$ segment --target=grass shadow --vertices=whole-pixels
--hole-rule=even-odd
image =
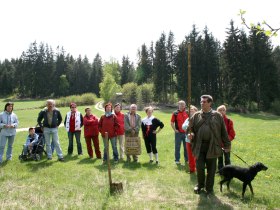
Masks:
[[[122,167],[126,169],[135,170],[140,169],[142,166],[140,162],[124,162],[123,166]]]
[[[146,162],[147,163],[143,163],[142,166],[149,170],[155,170],[161,168],[165,168],[163,167],[159,164],[152,163]]]
[[[261,112],[257,113],[249,114],[239,114],[240,116],[253,119],[266,120],[272,121],[275,120],[280,120],[280,117],[275,115]]]
[[[53,165],[54,163],[54,161],[47,160],[45,159],[46,160],[35,161],[31,161],[27,162],[26,166],[29,167],[31,171],[35,172],[42,168],[49,167]]]
[[[64,156],[64,158],[65,162],[74,161],[79,159],[79,156],[77,155],[73,155],[73,156],[68,154]]]
[[[93,164],[98,160],[100,159],[94,158],[96,159],[88,158],[83,158],[85,159],[81,159],[77,164]]]
[[[215,209],[215,210],[219,209],[224,210],[230,210],[234,209],[234,207],[226,203],[224,203],[214,194],[207,195],[205,192],[202,192],[199,196],[198,205],[196,209],[209,209],[210,206],[210,209]]]

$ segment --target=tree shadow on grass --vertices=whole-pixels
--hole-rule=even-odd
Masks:
[[[261,113],[247,114],[239,114],[240,116],[253,119],[268,120],[279,120],[280,118],[280,117],[275,115],[259,112]]]
[[[214,194],[207,195],[205,192],[203,192],[198,196],[200,196],[198,201],[198,205],[196,209],[213,209],[217,210],[218,209],[225,210],[229,210],[234,209],[233,206],[230,205],[226,203],[224,203]]]

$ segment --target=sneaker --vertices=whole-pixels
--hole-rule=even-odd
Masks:
[[[116,165],[119,161],[118,160],[114,160],[114,162]]]
[[[196,194],[200,194],[203,188],[198,187],[198,186],[197,184],[194,188],[194,193]]]
[[[51,160],[52,160],[52,157],[49,157],[46,159]]]
[[[153,163],[153,160],[150,160],[150,163]]]
[[[156,164],[159,164],[159,161],[156,161]]]
[[[61,158],[59,158],[58,161],[64,162],[65,161],[63,157]]]
[[[134,159],[133,162],[137,163],[138,161],[138,159]]]
[[[180,165],[180,161],[175,161],[176,166],[177,165]]]

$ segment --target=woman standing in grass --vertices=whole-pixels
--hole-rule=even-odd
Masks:
[[[194,173],[196,169],[196,166],[195,159],[192,153],[190,139],[189,141],[188,137],[187,135],[185,139],[186,143],[186,147],[188,156],[189,168],[190,173]],[[198,110],[195,106],[191,105],[190,108],[190,114],[189,112],[190,117],[192,117],[194,113],[198,111]],[[186,131],[188,127],[189,123],[189,118],[187,118],[183,124],[182,127],[182,129]]]
[[[153,153],[154,155],[156,160],[156,164],[158,164],[159,163],[158,158],[158,154],[156,146],[156,134],[160,132],[160,131],[164,126],[164,124],[158,119],[153,116],[153,109],[151,106],[145,108],[145,111],[147,115],[142,121],[141,127],[142,129],[143,137],[144,139],[147,152],[150,158],[150,163],[154,162],[153,161]],[[160,128],[157,130],[158,126]]]
[[[0,163],[2,163],[2,158],[4,153],[4,149],[7,141],[8,141],[8,145],[6,154],[6,158],[7,160],[11,160],[12,158],[12,153],[13,145],[16,133],[16,129],[18,126],[18,120],[17,116],[13,111],[13,109],[14,103],[10,102],[6,103],[6,104],[4,108],[4,113],[3,111],[0,115],[0,126],[1,130],[0,135]]]
[[[101,154],[99,144],[99,140],[98,135],[99,137],[98,123],[99,119],[94,115],[92,113],[90,108],[88,106],[85,110],[86,113],[83,120],[84,124],[84,135],[86,142],[88,154],[90,158],[93,158],[93,154],[92,143],[92,141],[94,146],[96,157],[99,159],[101,159]]]

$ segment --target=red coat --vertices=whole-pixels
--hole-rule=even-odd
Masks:
[[[124,135],[125,131],[124,126],[124,114],[120,112],[114,114],[116,115],[119,125],[119,128],[117,130],[117,135]]]
[[[98,127],[98,118],[96,116],[92,115],[89,116],[85,115],[83,119],[84,127],[84,137],[89,137],[98,136],[99,132]]]
[[[98,127],[99,129],[100,134],[101,132],[102,137],[105,137],[105,132],[108,132],[108,138],[112,138],[117,136],[117,130],[119,129],[119,125],[118,120],[116,116],[116,115],[113,114],[108,117],[107,117],[104,115],[102,115],[99,121]]]
[[[227,118],[226,114],[224,117],[223,117],[226,128],[228,135],[229,140],[232,141],[235,137],[235,131],[233,125],[233,121]]]

